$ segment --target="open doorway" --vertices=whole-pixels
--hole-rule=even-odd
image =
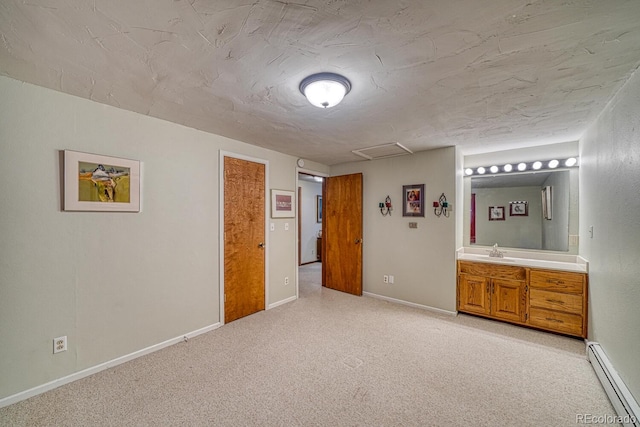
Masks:
[[[321,291],[322,287],[322,214],[323,210],[322,197],[323,177],[310,172],[298,172],[297,198],[298,224],[297,223],[298,237],[298,297],[303,298]]]
[[[322,234],[322,187],[323,177],[300,172],[298,176],[298,266],[321,262]]]

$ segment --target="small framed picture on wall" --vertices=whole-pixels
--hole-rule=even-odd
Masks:
[[[510,216],[528,216],[528,202],[526,201],[514,201],[509,203],[510,207]]]
[[[505,219],[505,207],[503,206],[490,206],[489,209],[489,221],[504,221]]]
[[[291,191],[272,189],[271,192],[271,218],[294,218],[294,193],[295,192]]]
[[[425,184],[416,184],[414,185],[403,185],[403,216],[407,217],[424,217],[424,192]]]

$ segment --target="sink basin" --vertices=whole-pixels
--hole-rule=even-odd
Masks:
[[[464,254],[463,258],[458,257],[458,259],[473,260],[483,262],[507,263],[513,263],[516,261],[515,258],[505,257],[501,258],[497,257],[491,257],[487,255],[479,254]]]

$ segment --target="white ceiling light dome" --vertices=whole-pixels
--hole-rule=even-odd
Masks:
[[[330,108],[341,102],[345,95],[349,93],[351,89],[351,82],[346,78],[338,74],[325,72],[311,75],[302,80],[299,87],[300,92],[303,93],[311,104],[320,108]]]

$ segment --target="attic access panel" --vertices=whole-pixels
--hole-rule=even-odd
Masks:
[[[413,152],[399,143],[392,143],[386,144],[355,150],[351,152],[366,159],[371,160],[393,157],[402,155],[413,154]]]

